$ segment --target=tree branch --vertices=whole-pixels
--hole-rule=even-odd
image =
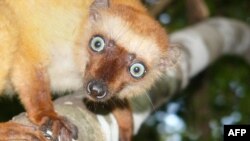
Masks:
[[[170,39],[172,48],[169,53],[169,63],[170,67],[166,70],[165,76],[155,85],[149,93],[150,98],[156,108],[166,102],[175,92],[179,91],[187,86],[191,77],[202,71],[204,69],[212,62],[225,53],[229,53],[239,55],[244,57],[250,61],[250,28],[248,25],[238,21],[222,18],[214,18],[197,25],[181,30],[170,35]],[[79,141],[118,141],[118,126],[115,119],[112,114],[102,115],[97,115],[89,112],[83,103],[82,98],[87,93],[81,92],[76,92],[75,94],[59,98],[59,99],[55,101],[55,106],[58,113],[67,117],[75,124],[79,127]],[[135,134],[143,122],[150,114],[153,109],[152,105],[148,99],[147,95],[141,95],[143,96],[133,98],[130,102],[133,110],[135,127]],[[22,114],[14,118],[14,121],[20,122],[24,124],[29,124],[25,115],[26,114]]]
[[[187,14],[189,22],[190,23],[192,24],[200,22],[208,18],[209,16],[209,10],[204,0],[186,0]]]

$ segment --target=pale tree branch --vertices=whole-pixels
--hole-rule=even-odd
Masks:
[[[208,65],[219,57],[226,53],[230,53],[244,57],[250,61],[250,28],[248,25],[238,21],[224,18],[213,18],[199,24],[176,32],[170,35],[170,39],[172,46],[169,52],[169,66],[166,70],[165,76],[155,85],[149,93],[152,104],[148,99],[147,95],[138,96],[130,100],[132,106],[135,126],[135,134],[143,122],[150,114],[154,106],[155,108],[167,102],[171,95],[184,88],[188,85],[190,79],[198,73],[205,69]],[[72,122],[78,126],[79,130],[79,141],[118,141],[118,126],[115,119],[112,114],[100,115],[91,113],[84,105],[82,98],[86,93],[82,92],[76,92],[75,94],[59,98],[55,103],[56,110],[61,115],[68,117]],[[29,124],[24,113],[19,116],[14,118],[14,121],[20,122],[24,124]]]

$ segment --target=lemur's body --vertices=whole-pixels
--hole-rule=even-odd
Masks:
[[[10,84],[17,92],[28,113],[29,119],[43,130],[52,128],[53,138],[60,136],[62,140],[69,140],[76,137],[77,133],[76,127],[55,112],[50,97],[50,92],[55,91],[62,92],[68,90],[76,90],[81,88],[85,88],[89,94],[87,98],[93,101],[106,101],[112,97],[116,97],[122,99],[145,92],[161,74],[159,70],[161,59],[165,57],[168,43],[164,30],[149,16],[139,1],[135,0],[38,0],[2,0],[0,3],[0,71],[0,92],[5,89],[6,84]],[[10,122],[0,124],[0,140],[22,139],[33,140],[31,139],[45,140],[43,133],[32,128]],[[122,114],[126,114],[130,116],[130,111],[126,109],[119,110],[114,110],[121,130],[121,140],[129,140],[132,132],[132,124],[126,124],[127,121],[131,122],[131,118],[123,118]]]

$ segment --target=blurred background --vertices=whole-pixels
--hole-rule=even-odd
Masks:
[[[231,56],[224,56],[215,62],[204,71],[194,78],[191,81],[188,87],[183,91],[177,94],[167,103],[158,110],[154,111],[142,127],[139,133],[134,139],[136,141],[223,141],[223,124],[250,124],[250,65],[239,57]],[[204,20],[209,17],[213,17],[217,16],[237,19],[250,25],[250,0],[166,0],[144,0],[144,2],[149,8],[153,14],[159,20],[169,33],[176,31]],[[208,9],[197,14],[193,3],[198,1],[203,2]],[[155,6],[160,2],[166,6]]]
[[[204,71],[190,81],[190,85],[183,91],[177,94],[167,103],[159,109],[155,110],[142,127],[138,135],[134,136],[134,141],[219,141],[223,140],[222,136],[223,126],[225,124],[250,124],[250,65],[239,57],[231,56],[224,56],[215,62]],[[145,5],[151,10],[153,14],[161,23],[166,29],[170,33],[201,21],[210,16],[212,17],[217,16],[227,17],[237,19],[250,25],[250,0],[204,0],[209,12],[209,14],[205,12],[200,16],[204,18],[195,18],[196,13],[192,13],[192,7],[191,0],[144,0]],[[8,97],[0,97],[0,121],[6,121],[18,113],[24,111],[17,97],[12,98]],[[156,7],[156,3],[161,2],[165,3]]]

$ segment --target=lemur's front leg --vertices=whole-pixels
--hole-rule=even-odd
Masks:
[[[131,109],[127,100],[125,100],[122,104],[122,106],[120,106],[116,107],[113,111],[113,113],[117,121],[119,128],[119,141],[130,141],[132,140],[133,130],[133,120],[132,113]]]
[[[14,66],[12,74],[12,81],[26,110],[28,114],[28,118],[35,124],[39,126],[39,128],[46,136],[50,137],[54,140],[58,140],[60,138],[61,141],[69,141],[73,139],[77,139],[77,127],[69,122],[65,117],[60,116],[55,112],[51,98],[50,90],[49,85],[49,79],[46,72],[45,68],[40,65],[36,65],[36,63],[33,63],[27,60],[23,61],[23,57],[19,62],[19,63]]]

